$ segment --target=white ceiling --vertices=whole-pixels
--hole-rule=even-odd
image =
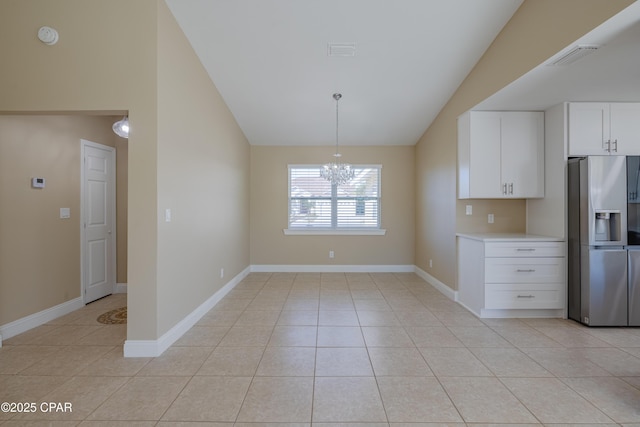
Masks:
[[[521,0],[165,0],[251,144],[256,145],[335,145],[335,102],[331,96],[335,91],[344,94],[340,104],[340,145],[412,145],[416,143],[502,28],[521,4]],[[474,109],[493,110],[542,110],[564,101],[640,101],[640,1],[631,6],[504,89],[477,105]],[[600,44],[602,48],[569,66],[553,67],[545,65],[577,44]],[[356,43],[356,57],[327,57],[327,43]]]
[[[595,29],[570,45],[513,83],[473,108],[481,110],[544,110],[551,106],[567,101],[619,101],[623,102],[640,101],[640,2],[636,2]],[[553,66],[547,65],[578,45],[600,45],[601,47],[593,53],[567,66]]]
[[[340,91],[340,145],[412,145],[416,143],[499,32],[523,1],[520,0],[166,0],[168,5],[249,141],[252,145],[335,145],[335,103],[331,94]],[[356,43],[355,57],[327,57],[327,43]]]

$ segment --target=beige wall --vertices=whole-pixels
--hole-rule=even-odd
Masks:
[[[249,265],[249,144],[167,7],[160,7],[158,18],[158,169],[158,206],[162,217],[166,209],[172,210],[172,221],[168,223],[161,220],[158,227],[158,311],[163,314],[159,319],[159,334],[163,333],[196,308],[225,284]],[[224,269],[224,278],[220,277],[220,269]]]
[[[116,282],[120,284],[127,284],[128,223],[127,219],[128,213],[128,140],[116,136],[117,140],[115,145],[116,149],[116,220],[117,232],[116,239],[117,247],[116,251],[117,273]],[[121,119],[119,116],[109,122]]]
[[[0,81],[12,83],[3,85],[3,93],[0,99],[0,112],[72,112],[85,111],[122,113],[128,111],[133,129],[129,138],[128,223],[128,302],[129,308],[128,339],[156,338],[157,334],[156,285],[156,226],[157,222],[156,185],[157,176],[156,161],[157,122],[156,79],[157,62],[156,57],[158,0],[114,0],[107,2],[96,0],[5,0],[0,3],[0,50],[7,59],[0,68]],[[50,25],[58,30],[61,38],[55,46],[46,46],[37,39],[37,29],[43,25]]]
[[[35,116],[31,115],[13,116],[0,116],[0,326],[31,314],[81,296],[80,257],[80,185],[81,153],[80,138],[115,147],[118,153],[127,145],[111,131],[113,117],[85,116]],[[31,177],[45,177],[46,185],[44,189],[32,189]],[[63,207],[71,208],[71,219],[59,219],[59,210]],[[123,235],[118,234],[126,248],[126,226]],[[126,279],[126,263],[120,273]],[[123,224],[118,224],[118,232]]]
[[[452,288],[456,289],[456,232],[469,231],[525,231],[525,201],[456,200],[457,135],[456,120],[458,116],[535,67],[633,2],[632,0],[526,0],[521,6],[446,105],[418,143],[416,149],[416,192],[417,202],[416,235],[416,265]],[[491,226],[486,223],[486,213],[495,213],[495,223]],[[470,217],[464,214],[466,204],[473,204],[474,215]],[[432,269],[427,268],[429,258],[434,260]]]
[[[0,100],[0,112],[77,112],[84,111],[120,113],[128,111],[132,128],[128,146],[128,239],[127,270],[129,318],[127,336],[128,340],[154,340],[189,312],[195,303],[214,293],[220,285],[218,281],[201,282],[211,271],[209,264],[220,262],[227,270],[227,280],[248,265],[249,256],[247,207],[248,193],[248,147],[212,84],[202,84],[202,72],[196,56],[185,43],[162,0],[3,0],[0,4],[0,50],[7,59],[0,68],[0,81],[5,82]],[[227,180],[219,180],[209,184],[217,191],[207,194],[185,194],[201,188],[193,185],[212,176],[201,165],[177,183],[174,179],[198,155],[194,152],[208,143],[210,148],[205,157],[209,162],[207,166],[226,176],[238,177],[238,187],[229,186]],[[211,227],[206,233],[221,238],[204,250],[206,263],[191,264],[189,255],[199,250],[204,238],[195,236],[196,225]],[[60,40],[55,46],[46,46],[37,39],[37,30],[44,24],[58,29]],[[173,208],[176,214],[173,229],[161,222],[160,212],[165,206]],[[233,218],[223,235],[219,236],[209,218]],[[196,199],[206,200],[213,195],[219,196],[215,208],[220,213],[211,215],[211,203],[197,204]],[[178,293],[184,301],[173,305],[168,301]],[[227,252],[229,234],[238,237]],[[198,222],[193,227],[180,222],[196,218]],[[182,147],[189,152],[170,159]],[[174,112],[191,112],[197,114],[195,118]],[[185,244],[188,237],[197,238],[193,243]],[[197,125],[193,134],[188,133],[195,121]],[[178,60],[171,61],[172,54],[180,55]],[[193,83],[183,80],[198,77]]]
[[[324,164],[332,159],[332,147],[299,147],[251,146],[251,265],[260,265],[414,265],[414,233],[415,211],[414,188],[415,179],[414,168],[414,146],[393,146],[341,147],[344,161],[354,164],[382,164],[381,210],[382,226],[388,232],[383,236],[318,236],[284,235],[283,231],[288,225],[288,164]],[[335,251],[335,259],[328,259],[329,250]]]

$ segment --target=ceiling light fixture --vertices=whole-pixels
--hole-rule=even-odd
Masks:
[[[341,155],[338,150],[339,146],[338,130],[339,128],[339,117],[338,104],[342,96],[339,92],[332,95],[336,102],[336,153],[333,155],[336,161],[325,164],[320,170],[320,176],[329,181],[334,185],[340,185],[345,184],[354,178],[354,171],[350,164],[340,162]]]
[[[125,115],[122,119],[114,123],[112,127],[113,131],[119,136],[123,138],[127,138],[128,140],[129,134],[129,124],[128,117],[126,116]]]

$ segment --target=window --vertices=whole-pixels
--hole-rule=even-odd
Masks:
[[[288,231],[302,230],[313,231],[353,231],[380,230],[380,197],[381,165],[352,165],[356,175],[353,180],[346,184],[337,186],[319,176],[320,165],[289,165],[289,211]]]

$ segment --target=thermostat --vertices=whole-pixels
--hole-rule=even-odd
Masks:
[[[32,177],[32,187],[35,188],[44,188],[45,186],[45,178],[34,177],[33,179]]]

